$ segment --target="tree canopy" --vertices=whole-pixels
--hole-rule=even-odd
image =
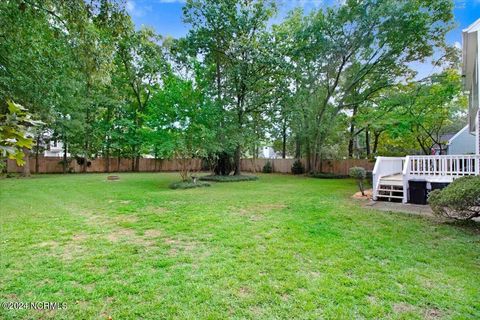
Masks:
[[[278,19],[279,2],[270,0],[220,1],[187,0],[183,10],[184,22],[190,27],[187,36],[177,39],[163,37],[149,27],[136,29],[122,2],[112,0],[72,1],[7,0],[0,3],[0,96],[2,116],[1,149],[21,162],[26,151],[36,142],[38,151],[41,143],[50,140],[63,141],[65,172],[69,158],[82,159],[85,171],[89,158],[129,157],[132,161],[132,170],[137,170],[140,157],[147,155],[157,158],[179,158],[187,165],[191,159],[208,159],[216,171],[240,174],[240,157],[257,157],[261,146],[272,145],[284,157],[306,158],[308,171],[317,171],[321,159],[337,157],[369,157],[380,154],[416,152],[429,153],[432,145],[441,143],[441,136],[465,116],[465,100],[461,92],[461,80],[457,69],[459,58],[458,50],[446,44],[445,35],[453,26],[452,1],[349,0],[337,5],[320,7],[307,13],[295,8],[282,19]],[[443,70],[420,81],[411,65],[429,58]],[[12,149],[11,133],[17,134],[18,149]],[[105,171],[113,170],[107,160]]]

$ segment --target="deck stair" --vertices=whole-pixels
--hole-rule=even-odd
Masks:
[[[379,185],[377,192],[377,198],[380,200],[393,201],[397,202],[402,200],[404,196],[402,174],[400,173],[390,175],[386,176],[380,178]]]

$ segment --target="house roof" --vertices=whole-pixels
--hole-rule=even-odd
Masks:
[[[442,135],[440,138],[442,142],[447,142],[447,144],[451,142],[449,141],[457,134],[455,133],[449,133]]]
[[[448,139],[448,141],[447,145],[449,145],[459,136],[465,131],[468,130],[469,126],[468,124],[460,130],[458,132]]]

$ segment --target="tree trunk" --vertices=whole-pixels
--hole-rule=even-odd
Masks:
[[[369,129],[367,125],[365,133],[366,153],[368,158],[370,155],[370,144]]]
[[[37,136],[36,142],[35,159],[35,173],[38,174],[39,172],[39,152],[40,146],[39,148],[40,142],[40,132]]]
[[[66,174],[67,172],[67,143],[65,137],[63,139],[63,173]]]
[[[286,132],[287,128],[286,127],[286,122],[284,118],[284,120],[282,130],[282,158],[285,159],[286,157]]]
[[[135,159],[135,171],[138,172],[139,172],[140,156],[141,155],[137,155]]]
[[[154,172],[158,171],[157,170],[157,159],[158,157],[157,152],[155,149],[154,156]]]
[[[105,155],[105,172],[110,172],[110,144],[108,139],[107,142],[107,143]]]
[[[24,156],[24,160],[25,162],[23,166],[23,171],[22,176],[25,177],[29,177],[31,176],[30,169],[30,158],[29,160],[30,151],[29,149],[24,147],[23,150]]]
[[[306,147],[306,170],[308,173],[312,173],[311,158],[311,151],[310,144],[307,140]]]
[[[300,139],[297,135],[295,139],[295,157],[296,159],[300,159],[301,155],[301,144]]]
[[[239,145],[237,145],[234,156],[234,167],[235,167],[234,171],[234,175],[241,175],[240,166],[241,150],[241,146]]]
[[[377,154],[378,145],[380,134],[381,136],[381,131],[379,132],[374,131],[374,139],[373,150],[373,154]]]
[[[216,74],[217,92],[217,98],[219,102],[221,99],[221,77],[220,64],[219,59],[217,54],[216,59]]]
[[[323,154],[321,154],[320,157],[320,166],[319,170],[320,168],[320,173],[324,172],[323,171]]]
[[[117,155],[117,172],[120,172],[120,167],[121,157],[120,150],[118,150]]]
[[[355,130],[355,115],[356,117],[358,107],[354,105],[352,115],[349,132],[348,154],[348,157],[351,158],[353,157],[354,146]]]

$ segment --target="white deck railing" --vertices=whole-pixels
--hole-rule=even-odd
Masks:
[[[440,156],[407,156],[403,172],[404,175],[417,176],[447,176],[456,177],[468,175],[479,175],[479,163],[480,155],[442,155]]]
[[[373,199],[377,198],[380,179],[383,177],[395,174],[402,173],[404,197],[403,202],[407,202],[408,181],[412,179],[424,179],[429,181],[450,182],[454,179],[462,176],[475,175],[480,175],[480,155],[441,155],[437,156],[433,155],[431,156],[406,156],[405,158],[397,157],[378,157],[373,171]]]
[[[401,173],[404,166],[405,157],[377,157],[375,165],[372,173],[373,193],[373,198],[375,201],[377,197],[380,178],[383,177],[395,174]]]

